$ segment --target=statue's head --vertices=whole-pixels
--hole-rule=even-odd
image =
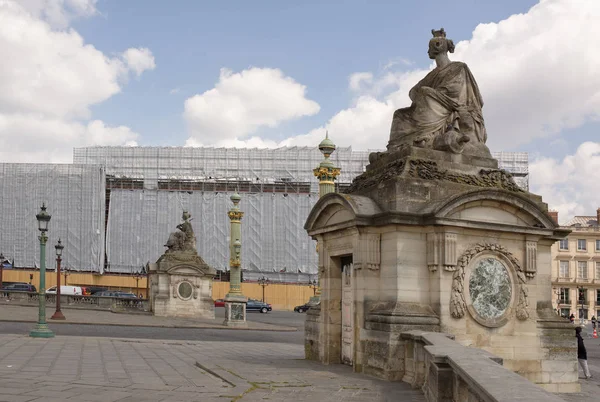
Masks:
[[[189,220],[191,218],[191,214],[187,211],[184,210],[182,215],[182,219],[185,221]]]
[[[439,30],[432,29],[433,38],[429,42],[429,47],[428,54],[430,59],[434,59],[440,54],[449,52],[453,53],[455,48],[454,44],[452,40],[446,38],[446,33],[443,27]]]

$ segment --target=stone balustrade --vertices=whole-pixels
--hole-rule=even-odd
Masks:
[[[148,299],[125,298],[97,296],[67,295],[61,295],[61,308],[76,308],[105,310],[119,312],[150,312]],[[0,304],[38,305],[39,301],[39,294],[35,293],[12,291],[0,291]],[[46,294],[46,307],[52,307],[56,302],[56,294]]]
[[[488,402],[530,401],[559,402],[563,400],[539,387],[523,377],[502,366],[502,359],[482,350],[461,345],[453,340],[451,335],[439,333],[418,331],[403,332],[401,336],[405,343],[405,370],[403,381],[410,383],[413,387],[422,389],[427,401]]]

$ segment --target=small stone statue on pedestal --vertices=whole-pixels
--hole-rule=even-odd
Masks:
[[[176,226],[179,231],[171,233],[166,244],[167,249],[155,264],[149,264],[150,282],[150,303],[154,315],[161,316],[195,317],[214,318],[214,303],[212,299],[212,282],[216,272],[212,267],[208,266],[198,254],[196,248],[196,238],[191,223],[192,218],[189,212],[183,211],[182,218],[183,222]]]

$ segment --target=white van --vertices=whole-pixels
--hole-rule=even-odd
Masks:
[[[78,286],[62,286],[60,287],[61,295],[82,295],[82,288]],[[46,290],[46,294],[56,294],[57,292],[57,288],[58,287],[55,286],[51,287]]]

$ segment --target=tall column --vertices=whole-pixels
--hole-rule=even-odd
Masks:
[[[335,151],[336,147],[334,143],[328,138],[328,133],[326,133],[326,137],[319,145],[319,149],[324,156],[324,160],[320,163],[318,167],[313,170],[314,175],[319,179],[319,197],[321,198],[327,194],[335,192],[335,181],[341,172],[341,168],[336,167],[330,159],[331,154]],[[320,273],[318,279],[318,286],[314,296],[310,298],[310,303],[317,303],[320,299],[321,291],[320,282]],[[324,252],[319,249],[319,244],[317,244],[317,253]]]
[[[244,214],[240,209],[238,205],[241,199],[240,195],[236,192],[230,198],[233,203],[233,206],[228,213],[231,228],[230,233],[230,287],[229,291],[225,297],[225,318],[224,325],[231,326],[242,327],[247,326],[246,317],[246,308],[247,298],[242,294],[241,287],[241,220]]]

